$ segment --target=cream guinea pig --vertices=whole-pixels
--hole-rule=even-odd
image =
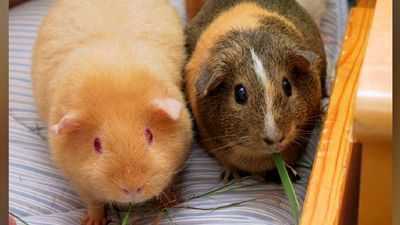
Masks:
[[[223,167],[225,183],[233,176],[238,177],[239,172],[264,173],[275,169],[272,153],[280,153],[287,163],[292,164],[297,160],[310,134],[314,124],[321,114],[320,102],[325,93],[326,61],[324,49],[319,30],[309,14],[294,0],[208,0],[186,28],[186,44],[189,57],[185,74],[185,88],[199,133],[200,141],[209,152],[216,157]]]
[[[49,130],[49,142],[54,161],[87,206],[88,212],[82,224],[106,224],[104,203],[140,203],[162,194],[171,183],[174,176],[182,167],[192,141],[192,132],[190,116],[184,104],[184,98],[181,88],[182,79],[181,74],[184,61],[184,43],[183,28],[178,14],[168,0],[122,0],[117,2],[106,0],[61,0],[56,2],[43,22],[38,33],[33,55],[32,75],[33,91],[40,115]]]

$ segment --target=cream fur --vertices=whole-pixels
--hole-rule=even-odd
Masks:
[[[117,1],[105,0],[58,0],[43,22],[38,33],[33,55],[32,76],[33,91],[40,115],[47,126],[57,132],[49,132],[49,142],[55,162],[88,207],[88,216],[82,221],[86,224],[105,223],[104,210],[101,206],[106,202],[127,203],[127,199],[120,188],[136,190],[139,186],[144,185],[143,194],[137,196],[131,201],[140,202],[161,194],[171,182],[173,177],[182,165],[192,140],[191,123],[188,110],[177,105],[177,101],[184,105],[184,98],[181,92],[181,72],[184,61],[184,44],[183,29],[179,16],[168,0],[121,0]],[[94,137],[101,137],[105,152],[101,155],[95,155],[92,147]],[[143,133],[148,126],[154,134],[154,144],[149,148]],[[162,107],[153,103],[165,99],[165,103],[161,102]]]

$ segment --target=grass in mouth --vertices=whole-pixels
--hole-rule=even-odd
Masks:
[[[128,210],[125,214],[122,222],[122,225],[127,225],[128,223],[129,215],[132,208],[132,204],[130,203],[129,202]]]
[[[280,177],[286,194],[288,198],[289,204],[290,204],[293,215],[295,218],[296,224],[300,223],[299,222],[299,218],[300,208],[292,183],[285,166],[285,163],[281,157],[279,153],[274,153],[274,160]]]

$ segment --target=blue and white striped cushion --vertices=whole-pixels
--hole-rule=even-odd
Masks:
[[[31,225],[79,224],[85,212],[84,205],[79,199],[52,162],[48,149],[47,132],[40,121],[32,98],[30,72],[31,62],[31,53],[37,29],[47,11],[55,0],[33,0],[11,9],[9,15],[9,105],[9,134],[10,149],[9,168],[9,210],[22,218]],[[263,196],[263,198],[232,207],[215,210],[176,209],[171,211],[172,221],[178,224],[295,224],[282,186],[273,183],[259,184],[255,181],[247,180],[231,187],[235,188],[219,194],[193,200],[184,204],[189,207],[211,208],[236,202],[243,201]],[[187,165],[178,178],[174,187],[182,196],[197,195],[221,186],[217,179],[221,169],[216,160],[207,155],[201,147],[195,145],[192,149]],[[335,64],[339,55],[348,13],[347,0],[327,0],[327,10],[321,22],[321,30],[325,44],[328,62],[328,77],[333,78]],[[319,126],[315,130],[306,151],[296,168],[302,178],[294,185],[301,204],[303,203],[309,175],[318,141]],[[151,224],[159,214],[150,203],[135,209],[130,221],[139,224]],[[108,208],[108,216],[111,224],[120,224],[121,212],[114,208]],[[178,9],[183,20],[185,19],[183,0],[170,0]],[[170,220],[163,214],[160,224],[171,224]]]

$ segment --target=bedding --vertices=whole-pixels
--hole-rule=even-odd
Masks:
[[[38,26],[55,0],[33,0],[11,8],[9,14],[9,203],[9,211],[15,214],[31,225],[80,224],[80,220],[84,215],[85,209],[83,204],[69,186],[68,182],[60,173],[53,163],[49,152],[47,138],[47,130],[40,121],[32,96],[30,72],[31,62],[31,54]],[[262,182],[248,179],[239,183],[235,183],[224,192],[195,199],[185,202],[182,208],[172,209],[166,213],[157,211],[152,202],[135,207],[129,221],[138,224],[150,224],[159,218],[161,224],[294,224],[295,221],[282,186],[272,182]],[[200,195],[223,185],[218,178],[222,170],[216,160],[207,154],[199,144],[194,144],[185,166],[174,184],[174,190],[182,196]],[[340,51],[348,14],[348,4],[346,0],[326,0],[326,9],[321,22],[321,31],[325,46],[328,63],[328,91],[332,80],[336,64]],[[315,128],[305,151],[295,168],[299,172],[301,179],[294,184],[296,193],[302,206],[307,188],[309,176],[318,142],[321,124]],[[109,224],[120,224],[125,210],[114,207],[107,207]],[[172,4],[177,8],[184,22],[186,19],[183,0],[171,0]],[[223,208],[217,208],[238,202],[244,203]],[[18,219],[17,224],[23,224]]]

